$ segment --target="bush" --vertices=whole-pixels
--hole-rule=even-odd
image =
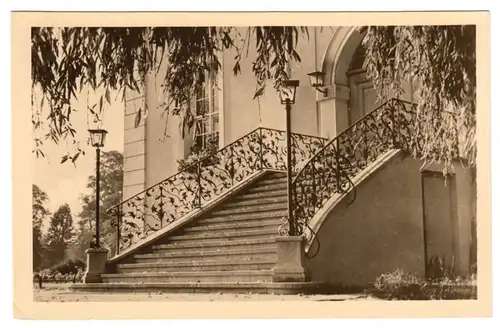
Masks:
[[[431,300],[454,299],[473,299],[477,297],[477,288],[476,277],[474,274],[468,277],[464,278],[459,277],[455,278],[443,278],[436,280],[426,280],[415,276],[400,269],[398,269],[393,272],[383,274],[378,277],[369,293],[377,297],[385,299],[408,300]]]
[[[63,273],[49,269],[45,269],[39,272],[35,272],[33,278],[34,283],[38,283],[39,276],[41,276],[43,282],[61,283],[82,282],[85,270],[83,268],[79,268],[76,272],[72,273]]]
[[[52,270],[61,274],[75,274],[80,270],[85,269],[85,265],[86,265],[84,261],[77,259],[71,259],[69,260],[65,260],[57,264],[51,268]]]
[[[33,278],[33,283],[38,283],[39,277],[41,277],[43,282],[62,283],[82,282],[85,270],[85,264],[82,260],[74,259],[69,259],[59,263],[51,268],[45,269],[34,273]]]
[[[415,276],[400,269],[395,270],[397,271],[380,275],[375,281],[373,290],[372,292],[375,296],[386,299],[397,299],[401,300],[416,299],[425,299],[421,292],[421,288],[423,281]]]
[[[186,171],[190,173],[196,173],[197,167],[192,165],[202,161],[201,166],[211,166],[219,164],[220,160],[215,154],[218,150],[218,139],[214,138],[210,138],[207,142],[206,148],[202,148],[196,144],[191,147],[191,151],[188,157],[184,159],[177,160],[178,166],[178,171]]]

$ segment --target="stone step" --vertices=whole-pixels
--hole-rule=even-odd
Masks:
[[[214,260],[218,259],[223,260],[237,260],[243,257],[255,259],[275,258],[278,250],[274,247],[260,248],[248,248],[248,249],[234,250],[227,250],[223,249],[206,251],[207,250],[195,251],[189,251],[177,252],[173,251],[169,252],[162,252],[146,254],[139,254],[134,256],[135,263],[154,263],[168,261],[174,259],[193,260],[210,259]]]
[[[276,203],[263,205],[258,205],[242,207],[236,207],[224,209],[219,209],[212,212],[210,216],[219,216],[235,214],[250,213],[267,212],[280,210],[287,209],[287,202]]]
[[[252,222],[231,222],[233,223],[221,222],[201,225],[195,224],[191,227],[185,228],[182,233],[185,235],[197,234],[201,232],[214,231],[235,231],[243,229],[247,229],[267,227],[274,227],[277,229],[282,222],[283,221],[274,219],[272,220],[255,220]]]
[[[168,241],[177,244],[194,243],[198,243],[201,241],[211,240],[214,241],[224,241],[245,240],[249,239],[270,238],[275,238],[278,234],[278,229],[273,227],[274,228],[250,229],[242,229],[238,231],[211,231],[199,232],[196,234],[191,234],[185,235],[183,234],[169,237]]]
[[[270,185],[257,186],[251,187],[244,191],[242,194],[248,195],[253,194],[259,194],[272,191],[283,190],[287,190],[287,185],[285,184],[268,184]]]
[[[287,175],[286,171],[280,171],[278,172],[269,172],[264,176],[267,177],[273,178],[278,177],[282,177]]]
[[[102,275],[103,282],[127,283],[140,282],[145,283],[150,282],[154,282],[173,283],[171,282],[184,283],[213,282],[259,282],[272,281],[272,270],[241,270],[237,271],[194,271],[152,272],[139,273],[137,272],[131,273],[120,273],[106,274]]]
[[[250,188],[251,189],[253,189],[255,187],[265,186],[270,185],[284,185],[286,188],[287,183],[287,179],[285,175],[284,177],[278,177],[270,179],[268,178],[256,181]]]
[[[223,205],[220,209],[238,208],[243,206],[251,209],[254,206],[262,206],[271,204],[282,203],[286,204],[287,200],[287,196],[279,196],[281,197],[274,196],[269,197],[263,197],[251,199],[235,199]]]
[[[277,178],[286,177],[286,171],[281,171],[283,172],[268,172],[264,175],[263,179],[272,179]]]
[[[166,244],[153,246],[153,252],[156,253],[192,251],[192,252],[201,251],[208,251],[221,250],[230,251],[254,249],[258,249],[276,247],[276,243],[274,238],[263,238],[259,239],[244,240],[222,241],[207,241],[205,240],[193,243],[179,244]]]
[[[82,283],[70,285],[69,289],[73,291],[96,292],[121,292],[130,293],[134,292],[155,293],[214,293],[247,294],[251,293],[256,294],[272,294],[285,295],[308,294],[324,294],[326,289],[324,284],[320,282],[287,282],[283,283],[273,282],[224,282],[209,282],[191,283],[187,282],[179,283],[175,282],[163,283],[152,283],[148,282],[130,283],[111,283],[107,282],[103,283],[84,284]]]
[[[201,218],[195,221],[195,224],[199,226],[204,225],[208,225],[216,223],[224,223],[243,222],[266,221],[278,221],[282,222],[282,218],[288,215],[286,210],[279,211],[260,212],[254,213],[243,213],[231,215],[219,216],[212,216]]]
[[[274,197],[287,196],[287,189],[285,188],[281,188],[283,189],[278,189],[269,191],[252,193],[244,193],[235,197],[234,200],[242,200],[260,198]]]
[[[154,272],[179,272],[202,271],[229,271],[252,270],[261,270],[272,269],[276,264],[276,258],[262,259],[248,259],[242,258],[238,261],[230,260],[208,260],[204,259],[196,261],[197,260],[185,261],[173,261],[157,263],[139,263],[121,264],[117,266],[119,273],[131,273]]]

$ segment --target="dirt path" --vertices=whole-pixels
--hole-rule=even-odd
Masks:
[[[82,292],[75,292],[68,289],[68,285],[57,284],[59,285],[47,285],[42,289],[34,288],[34,300],[38,302],[108,302],[131,301],[172,301],[176,302],[183,301],[271,301],[344,301],[349,300],[353,301],[368,300],[374,300],[374,298],[359,294],[333,295],[271,295],[249,294],[228,294],[216,293],[206,294],[160,293],[162,292],[154,293],[104,293]]]

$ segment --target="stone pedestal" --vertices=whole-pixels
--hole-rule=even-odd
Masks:
[[[98,283],[102,282],[101,274],[105,272],[106,264],[108,257],[108,250],[103,248],[97,249],[90,248],[85,251],[86,255],[87,261],[86,271],[83,279],[85,283]]]
[[[303,236],[277,236],[275,240],[277,244],[277,263],[273,270],[273,282],[303,282],[307,281],[307,273],[304,264],[304,248],[305,240]]]

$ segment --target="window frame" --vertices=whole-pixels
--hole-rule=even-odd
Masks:
[[[223,144],[223,123],[222,119],[223,117],[222,78],[222,69],[217,72],[213,70],[205,71],[205,84],[202,90],[203,96],[195,95],[194,102],[195,111],[193,137],[193,146],[201,150],[206,149],[208,140],[215,135],[218,139],[217,145],[219,149]],[[198,103],[203,102],[207,108],[204,108],[204,112],[199,113]],[[201,146],[199,144],[198,138],[202,137]],[[214,130],[215,121],[217,126]],[[223,63],[219,58],[219,62]]]

